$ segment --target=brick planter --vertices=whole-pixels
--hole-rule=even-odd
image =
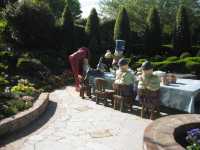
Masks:
[[[35,102],[32,107],[24,111],[20,112],[17,114],[8,118],[6,118],[0,121],[0,136],[7,134],[8,134],[26,126],[30,123],[36,119],[45,111],[48,104],[49,98],[49,93],[42,93],[39,97]]]
[[[182,115],[173,115],[161,118],[157,120],[156,120],[152,123],[145,129],[143,143],[143,149],[146,150],[182,150],[186,149],[179,144],[178,144],[175,138],[175,137],[179,137],[178,133],[182,133],[184,132],[188,129],[194,126],[195,127],[200,124],[200,115],[194,114],[184,114]]]

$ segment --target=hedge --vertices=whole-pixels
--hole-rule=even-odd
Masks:
[[[199,75],[200,75],[200,57],[189,57],[181,59],[177,58],[179,57],[173,56],[175,57],[169,57],[163,61],[153,62],[152,63],[154,67],[154,70],[161,70],[166,72],[183,73],[193,73]],[[143,63],[145,59],[139,59],[137,62],[132,65],[132,67],[135,71],[138,67],[140,67],[142,63]]]

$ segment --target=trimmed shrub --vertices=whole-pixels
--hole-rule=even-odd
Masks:
[[[7,27],[5,31],[5,37],[4,37],[6,42],[13,45],[15,47],[26,48],[30,49],[39,48],[46,48],[53,47],[57,44],[54,41],[54,35],[55,19],[53,15],[48,6],[44,3],[36,4],[30,1],[24,1],[22,2],[17,2],[12,5],[10,5],[6,8],[4,12],[5,20],[7,20]]]
[[[200,57],[200,50],[199,50],[196,55],[198,57]]]
[[[17,114],[18,110],[16,107],[17,106],[11,106],[7,108],[6,108],[4,112],[4,116],[7,117]]]
[[[147,19],[147,25],[148,25],[146,30],[145,37],[145,47],[146,51],[145,53],[150,55],[151,56],[152,56],[156,54],[160,54],[161,42],[161,30],[160,19],[159,14],[156,8],[152,8],[150,11],[149,15]]]
[[[92,10],[87,20],[86,26],[85,29],[86,34],[87,38],[88,47],[90,48],[92,58],[91,56],[90,60],[91,59],[92,66],[95,66],[98,61],[98,57],[103,53],[101,50],[101,46],[100,37],[99,20],[98,15],[96,9],[92,9]]]
[[[124,40],[126,41],[126,45],[129,45],[130,35],[130,24],[128,15],[126,9],[123,7],[122,7],[119,12],[115,23],[114,32],[114,40],[121,39],[119,40]]]
[[[88,16],[87,22],[85,28],[85,32],[87,36],[88,42],[89,44],[90,42],[94,37],[98,42],[99,44],[100,42],[100,37],[99,20],[97,12],[95,8],[93,8],[90,13],[89,18]]]
[[[183,51],[187,51],[191,49],[191,39],[190,24],[188,20],[188,14],[186,8],[184,6],[180,6],[180,8],[178,10],[176,18],[176,26],[174,31],[173,40],[173,48],[179,52]]]
[[[189,57],[191,57],[191,54],[189,52],[185,52],[181,54],[180,57],[181,59]]]
[[[190,72],[190,73],[194,73],[200,75],[200,68],[199,70],[200,66],[200,62],[188,61],[187,60],[186,67]]]
[[[9,82],[5,77],[1,76],[0,77],[0,93],[4,91],[5,87],[9,84]]]
[[[24,75],[28,77],[35,78],[33,77],[40,78],[45,74],[43,73],[47,73],[49,71],[46,66],[42,64],[39,60],[35,59],[25,58],[19,58],[17,62],[17,65],[18,73]]]
[[[179,58],[176,56],[170,56],[172,57],[168,57],[167,60],[168,61],[177,61]]]
[[[102,24],[100,26],[101,44],[102,50],[111,49],[113,48],[115,44],[114,45],[113,37],[114,31],[113,31],[115,23],[115,20],[104,20]]]
[[[63,15],[63,34],[64,34],[63,38],[64,36],[63,41],[63,48],[66,49],[67,49],[67,55],[71,54],[71,53],[73,49],[73,42],[74,36],[73,38],[74,32],[74,23],[70,8],[69,9],[68,3],[67,3],[64,10]]]

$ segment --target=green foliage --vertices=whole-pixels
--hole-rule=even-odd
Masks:
[[[57,19],[59,19],[61,16],[64,9],[64,7],[66,4],[66,0],[44,0],[44,2],[48,3],[49,6],[51,10],[56,18]]]
[[[92,9],[90,14],[87,20],[86,27],[85,26],[85,31],[87,38],[87,43],[89,44],[87,44],[91,51],[91,61],[93,66],[96,65],[98,58],[101,55],[102,51],[101,53],[100,41],[99,20],[98,15],[96,11],[96,9]]]
[[[189,57],[191,57],[191,54],[189,52],[185,52],[181,54],[180,57],[181,59]]]
[[[130,39],[130,28],[129,19],[126,9],[123,7],[122,7],[119,12],[117,17],[114,29],[114,40],[121,39],[119,40],[124,40],[128,43]]]
[[[86,34],[89,41],[95,37],[98,41],[99,43],[100,41],[100,37],[99,24],[99,20],[98,15],[96,9],[93,8],[90,13],[89,17],[88,17],[85,29]]]
[[[17,85],[12,87],[11,90],[12,93],[19,95],[34,95],[36,91],[36,90],[33,85],[34,84],[29,83],[29,81],[24,79],[20,79],[22,80],[19,80]]]
[[[46,4],[42,3],[38,4],[35,4],[29,1],[24,1],[26,2],[17,3],[10,5],[5,9],[4,13],[4,17],[7,21],[7,27],[4,33],[4,38],[7,43],[11,44],[15,47],[20,47],[32,49],[35,48],[46,48],[53,47],[55,46],[53,32],[54,30],[55,20],[53,15]]]
[[[81,17],[81,13],[82,13],[80,4],[79,0],[66,0],[66,2],[70,9],[72,13],[72,16],[76,19],[80,18]]]
[[[6,110],[5,108],[4,115],[6,117],[8,117],[16,114],[18,111],[16,107],[17,106],[12,106],[8,107]]]
[[[200,73],[199,66],[200,68],[200,57],[191,57],[183,58],[181,59],[175,56],[171,57],[169,57],[166,59],[162,61],[152,62],[153,65],[155,70],[160,70],[168,72],[181,73],[193,73],[199,75]],[[145,59],[140,59],[132,66],[135,70],[136,69],[141,66]]]
[[[70,50],[71,52],[73,48],[73,42],[74,36],[73,38],[74,32],[73,33],[74,29],[74,26],[73,19],[70,8],[69,8],[68,4],[66,4],[63,14],[63,29],[64,39],[63,37],[64,42],[62,43],[64,43],[64,47],[63,48],[68,50],[68,54],[70,54]]]
[[[200,63],[199,62],[191,61],[187,61],[186,66],[187,69],[192,73],[198,74],[199,76],[200,72],[200,68],[199,70],[200,66]]]
[[[145,38],[145,47],[146,51],[145,54],[149,54],[151,56],[157,54],[159,54],[159,52],[161,45],[161,31],[160,18],[158,12],[156,8],[152,8],[150,11],[149,15],[147,19],[147,29],[145,35],[146,33]]]
[[[200,50],[199,50],[196,55],[198,57],[200,57]]]
[[[75,38],[74,43],[74,49],[77,49],[83,46],[84,44],[85,46],[87,41],[86,38],[85,30],[84,26],[79,25],[75,25],[74,28],[74,40]]]
[[[27,101],[27,102],[20,99],[12,99],[8,101],[4,104],[3,111],[4,112],[1,112],[2,117],[9,117],[18,113],[19,112],[29,108],[32,107],[33,103],[31,101]]]
[[[29,58],[19,58],[17,62],[17,69],[19,73],[19,74],[24,75],[28,77],[35,78],[33,77],[40,78],[41,78],[44,73],[48,72],[48,68],[39,61],[40,60]]]
[[[190,24],[188,18],[188,14],[186,8],[184,6],[180,6],[180,8],[178,10],[176,18],[176,26],[174,31],[173,40],[173,48],[178,51],[187,51],[191,49],[191,41]]]
[[[114,47],[114,43],[113,39],[114,31],[115,20],[112,20],[104,19],[102,23],[100,25],[100,29],[101,41],[102,49],[104,50],[108,49],[112,49]]]
[[[178,6],[182,5],[186,6],[189,10],[190,14],[189,15],[192,26],[197,26],[200,24],[199,17],[200,9],[199,4],[199,0],[101,0],[100,3],[100,9],[103,15],[104,16],[112,18],[112,19],[116,17],[120,6],[124,6],[127,10],[130,19],[131,29],[135,31],[144,31],[145,29],[146,23],[145,19],[148,14],[148,10],[153,7],[159,8],[158,9],[160,13],[162,23],[164,28],[164,32],[170,36],[170,35],[173,30],[173,28],[175,20],[174,14],[176,13]]]
[[[2,93],[7,85],[9,85],[9,81],[5,78],[6,77],[0,76],[0,93]]]
[[[176,56],[170,56],[172,57],[168,57],[167,60],[168,61],[177,61],[179,58]]]

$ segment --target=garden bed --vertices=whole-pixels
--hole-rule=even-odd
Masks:
[[[49,98],[49,93],[41,93],[39,97],[35,102],[32,107],[24,111],[17,113],[17,114],[10,117],[4,119],[0,121],[0,136],[11,133],[24,127],[29,124],[36,119],[45,111],[48,104]]]

